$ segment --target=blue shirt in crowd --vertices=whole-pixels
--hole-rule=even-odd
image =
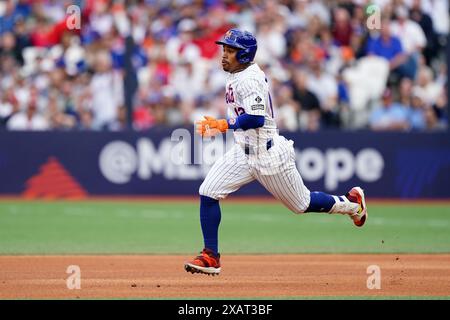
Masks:
[[[411,129],[416,130],[424,130],[426,127],[425,121],[424,114],[422,109],[410,109],[409,112],[409,121],[411,125]]]
[[[370,116],[370,120],[369,121],[371,125],[380,126],[388,126],[394,123],[401,122],[409,122],[409,118],[410,114],[409,115],[408,109],[401,104],[397,103],[393,103],[392,105],[388,107],[380,106],[374,109]]]
[[[380,35],[379,37],[374,39],[371,37],[367,45],[367,50],[368,54],[373,54],[384,58],[390,61],[397,55],[403,52],[403,49],[400,40],[396,36],[391,36],[389,40],[385,43]]]

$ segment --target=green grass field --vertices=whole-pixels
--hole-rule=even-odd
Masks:
[[[98,202],[94,201],[78,202],[57,202],[7,201],[0,201],[0,254],[170,254],[199,252],[202,247],[202,241],[197,202],[116,202]],[[348,217],[337,215],[315,214],[295,215],[278,203],[234,203],[226,200],[222,205],[222,219],[220,231],[220,251],[230,253],[450,253],[450,205],[411,204],[405,205],[369,204],[369,221],[362,229],[354,226]]]

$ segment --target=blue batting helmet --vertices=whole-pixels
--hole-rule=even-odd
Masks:
[[[227,45],[239,49],[236,56],[239,63],[243,64],[247,63],[252,62],[255,56],[257,49],[257,43],[256,39],[250,32],[237,30],[238,29],[229,29],[225,34],[222,40],[216,42],[216,44]]]

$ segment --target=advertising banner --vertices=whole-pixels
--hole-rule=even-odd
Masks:
[[[187,129],[155,128],[145,132],[1,132],[0,137],[0,195],[22,195],[32,198],[58,198],[112,195],[135,196],[168,195],[197,195],[199,187],[211,166],[233,143],[231,135],[222,136],[212,141],[203,141]],[[385,198],[450,198],[450,143],[449,134],[348,132],[335,131],[312,133],[279,133],[294,141],[297,166],[307,187],[312,191],[323,191],[334,194],[343,194],[353,186],[359,185],[365,189],[368,197]],[[255,181],[237,191],[238,195],[268,195],[267,191]]]

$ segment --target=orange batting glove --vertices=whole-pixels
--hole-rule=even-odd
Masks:
[[[204,116],[205,119],[196,122],[196,129],[197,133],[203,137],[210,137],[215,135],[219,133],[225,133],[228,128],[228,124],[226,120],[224,119],[220,119],[218,120],[213,117],[208,116]]]

